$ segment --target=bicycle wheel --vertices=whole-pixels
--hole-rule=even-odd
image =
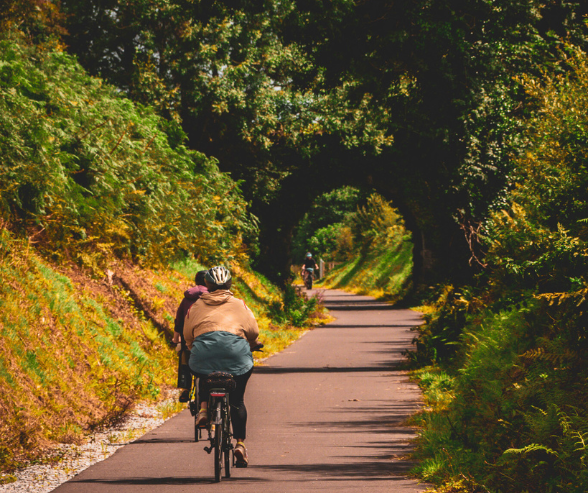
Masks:
[[[196,416],[194,419],[194,428],[195,436],[194,441],[197,442],[199,441],[200,433],[200,429],[196,424]]]
[[[230,411],[227,399],[224,404],[223,417],[223,425],[224,434],[223,436],[224,442],[223,446],[224,450],[224,456],[225,478],[230,478],[231,472],[230,451],[231,447],[230,420]]]
[[[215,469],[215,481],[220,482],[221,480],[223,461],[222,462],[223,456],[223,426],[222,422],[215,425],[214,447]],[[217,412],[216,416],[219,416],[221,412],[221,402],[218,402],[217,407]]]

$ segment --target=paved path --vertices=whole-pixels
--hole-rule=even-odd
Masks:
[[[265,366],[257,368],[248,386],[246,400],[249,412],[248,431],[249,469],[232,469],[233,477],[218,484],[213,484],[213,459],[203,451],[204,443],[193,443],[193,419],[186,410],[135,442],[121,449],[108,459],[91,467],[57,489],[58,493],[84,493],[187,492],[202,491],[251,493],[298,492],[313,491],[411,493],[424,491],[425,487],[403,476],[412,465],[403,459],[409,451],[413,430],[403,426],[404,420],[419,407],[419,391],[396,366],[402,359],[402,351],[410,346],[414,334],[408,329],[421,322],[417,313],[407,310],[396,310],[371,298],[332,290],[323,292],[325,302],[337,320],[327,326],[313,330],[280,354],[268,359]]]

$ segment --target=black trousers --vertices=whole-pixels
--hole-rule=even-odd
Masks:
[[[244,396],[247,383],[253,371],[253,367],[248,372],[242,375],[235,376],[236,388],[229,393],[229,399],[233,432],[233,436],[238,439],[246,439],[247,410],[244,401]],[[199,389],[199,398],[200,402],[208,402],[209,396],[209,390],[200,384]],[[207,376],[200,374],[195,374],[201,380]]]
[[[191,390],[192,380],[192,373],[190,369],[188,364],[190,353],[187,349],[182,348],[178,355],[179,356],[178,369],[178,376],[177,387],[182,389]]]

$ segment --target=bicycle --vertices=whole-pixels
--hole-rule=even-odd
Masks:
[[[312,289],[314,274],[314,269],[312,268],[304,268],[304,275],[303,273],[304,283],[307,290],[308,290]]]
[[[232,462],[230,456],[234,449],[232,442],[232,433],[229,398],[229,393],[237,387],[233,377],[230,373],[220,372],[213,372],[206,377],[203,383],[209,389],[208,410],[208,417],[205,429],[196,425],[196,419],[199,407],[198,396],[198,382],[192,387],[189,405],[190,412],[194,416],[195,436],[195,442],[199,442],[202,437],[202,430],[207,429],[210,446],[203,448],[209,454],[214,453],[215,482],[221,482],[223,467],[225,479],[231,477],[231,465],[238,467],[233,453]],[[264,345],[260,345],[251,351],[261,351]]]
[[[231,459],[230,454],[233,449],[229,397],[229,392],[235,388],[235,382],[231,374],[222,372],[214,372],[207,376],[204,384],[209,388],[208,411],[207,425],[203,428],[196,425],[196,417],[198,412],[197,385],[192,388],[192,398],[189,404],[190,412],[195,418],[194,424],[195,428],[195,442],[199,442],[202,437],[202,431],[206,429],[210,445],[203,448],[209,454],[214,453],[215,482],[221,482],[223,467],[225,478],[230,478]]]

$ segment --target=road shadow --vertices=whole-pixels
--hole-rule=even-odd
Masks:
[[[409,330],[417,325],[411,323],[399,324],[381,324],[377,325],[359,324],[347,324],[343,325],[331,323],[320,327],[322,329],[359,329],[366,328],[364,329],[373,328],[399,328]]]
[[[215,484],[214,479],[209,476],[204,477],[158,477],[154,478],[148,477],[122,478],[96,479],[74,479],[69,482],[73,484],[93,484],[116,485],[167,485],[194,485]],[[264,482],[268,479],[260,477],[236,477],[226,478],[222,477],[222,482],[230,482],[234,481],[239,483],[250,482]]]
[[[385,370],[389,371],[400,370],[401,363],[396,364],[398,365],[386,363],[381,366],[359,367],[329,367],[278,367],[258,366],[254,369],[255,374],[277,374],[300,373],[351,373],[380,372]]]
[[[370,310],[375,311],[387,311],[398,310],[391,305],[383,304],[377,304],[373,302],[369,302],[351,303],[347,302],[335,303],[330,301],[323,304],[328,310],[333,311],[366,311]]]
[[[346,481],[357,479],[363,481],[379,481],[383,480],[390,481],[406,481],[408,472],[417,464],[412,462],[397,460],[391,458],[383,460],[376,458],[368,462],[364,460],[335,462],[331,463],[326,462],[309,464],[293,464],[263,465],[251,466],[256,470],[276,471],[282,473],[285,478],[288,473],[297,473],[306,477],[303,478],[297,477],[290,479],[290,481],[316,481],[319,475],[321,481]]]
[[[364,341],[357,343],[357,352],[361,360],[361,355],[376,354],[384,355],[386,359],[382,361],[374,361],[371,366],[332,366],[328,365],[320,367],[316,366],[280,366],[270,361],[271,366],[256,366],[254,370],[255,374],[282,374],[311,373],[363,373],[387,371],[393,372],[400,371],[404,371],[406,366],[406,358],[404,353],[407,349],[407,341],[399,340],[401,341]]]
[[[363,433],[368,432],[380,435],[394,434],[410,438],[415,436],[415,429],[408,427],[407,420],[422,408],[422,401],[417,398],[397,401],[391,404],[383,400],[384,404],[370,404],[355,407],[351,410],[346,407],[337,407],[331,408],[323,413],[329,418],[323,421],[308,421],[292,423],[289,425],[304,428],[310,428],[317,431],[322,430],[326,433]],[[388,446],[394,443],[387,441]]]
[[[193,439],[175,438],[150,438],[152,439],[141,438],[129,443],[129,445],[146,444],[153,444],[172,443],[176,444],[183,443],[197,443]]]

